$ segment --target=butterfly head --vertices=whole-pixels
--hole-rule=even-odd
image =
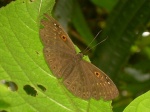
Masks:
[[[82,60],[83,56],[84,55],[80,52],[74,56],[74,60],[76,63]]]

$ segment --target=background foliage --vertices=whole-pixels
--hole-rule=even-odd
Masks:
[[[150,4],[149,0],[119,0],[121,1],[115,0],[110,2],[109,0],[101,1],[103,0],[58,0],[54,6],[55,1],[40,0],[30,1],[17,0],[9,3],[9,4],[0,1],[2,3],[0,11],[0,111],[7,112],[19,111],[25,112],[29,111],[33,112],[38,111],[65,111],[63,112],[72,111],[88,111],[93,112],[97,111],[106,112],[112,111],[111,102],[97,101],[93,100],[87,101],[77,98],[72,95],[62,86],[61,81],[56,79],[51,73],[44,60],[42,51],[43,47],[39,37],[39,30],[40,26],[39,21],[43,17],[43,13],[53,13],[53,15],[63,26],[69,34],[73,41],[82,51],[89,45],[92,49],[87,53],[94,64],[95,64],[106,73],[110,76],[117,86],[120,92],[119,97],[114,100],[112,104],[114,112],[130,111],[141,112],[141,110],[145,112],[149,112],[150,108],[149,104],[150,98],[150,37],[149,35],[145,36],[143,32],[149,32],[150,14],[149,7],[150,9]],[[101,32],[93,43],[89,44],[99,31]],[[107,40],[93,48],[91,47],[107,38]],[[136,97],[137,99],[133,101]]]

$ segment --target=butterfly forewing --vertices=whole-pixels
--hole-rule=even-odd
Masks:
[[[57,77],[60,78],[62,77],[64,70],[68,71],[70,70],[66,68],[70,68],[69,65],[70,61],[71,63],[72,56],[74,56],[76,54],[75,49],[72,42],[68,36],[62,29],[62,28],[57,22],[57,21],[47,15],[45,15],[46,19],[42,20],[41,23],[42,24],[44,28],[40,29],[40,36],[42,41],[44,45],[44,50],[43,50],[45,58],[50,68]]]
[[[84,66],[84,68],[88,71],[86,72],[90,74],[84,74],[89,76],[87,77],[91,77],[89,78],[94,80],[89,80],[91,81],[89,85],[86,86],[90,86],[92,83],[92,97],[96,99],[104,98],[102,99],[106,100],[110,100],[113,99],[118,96],[119,92],[118,94],[118,90],[117,88],[111,79],[102,71],[94,65],[86,61],[82,60],[82,66]]]
[[[40,29],[40,36],[44,45],[47,46],[60,46],[60,48],[62,48],[66,50],[70,50],[68,51],[75,53],[75,49],[73,43],[65,31],[62,29],[61,25],[57,24],[59,23],[51,17],[47,15],[45,15],[46,19],[47,20],[42,20],[41,23],[44,27],[45,28]]]

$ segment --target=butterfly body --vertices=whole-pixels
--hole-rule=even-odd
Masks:
[[[42,20],[41,23],[44,27],[43,29],[40,29],[40,36],[42,41],[44,45],[44,53],[45,59],[48,65],[54,74],[57,78],[63,78],[63,83],[69,91],[73,93],[74,95],[87,100],[88,99],[93,98],[97,100],[101,98],[105,100],[109,100],[113,99],[117,96],[119,95],[118,90],[112,80],[102,71],[94,65],[82,59],[84,54],[80,53],[76,53],[73,43],[67,34],[59,24],[58,22],[51,17],[47,15],[44,16],[48,19],[46,20]]]

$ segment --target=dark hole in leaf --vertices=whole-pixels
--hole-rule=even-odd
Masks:
[[[11,2],[16,0],[0,0],[0,7],[5,6]],[[1,111],[0,110],[0,112],[1,112]]]
[[[44,93],[46,90],[46,89],[43,85],[37,84],[37,85]]]
[[[12,81],[2,80],[0,82],[6,86],[12,91],[17,91],[18,89],[18,87],[16,83]]]
[[[5,110],[0,110],[0,112],[8,112]]]
[[[35,97],[37,95],[37,91],[31,86],[29,85],[25,85],[23,89],[24,89],[27,94]]]

